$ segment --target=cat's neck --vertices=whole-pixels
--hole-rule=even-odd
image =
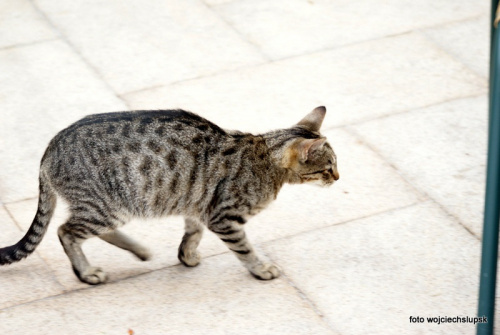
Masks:
[[[303,181],[298,174],[288,167],[286,163],[287,159],[288,149],[293,144],[293,140],[285,137],[280,131],[275,131],[267,133],[261,135],[264,139],[268,148],[268,152],[272,162],[273,168],[281,178],[283,185],[284,183],[295,184],[302,183]]]

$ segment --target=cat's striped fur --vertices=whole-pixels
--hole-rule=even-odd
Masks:
[[[318,131],[326,111],[323,107],[318,107],[295,126],[259,135],[224,130],[198,115],[181,110],[141,111],[90,115],[63,130],[52,139],[41,161],[39,206],[34,221],[25,236],[15,245],[0,249],[0,264],[9,264],[25,258],[37,247],[44,235],[56,204],[56,194],[69,202],[70,219],[58,229],[59,238],[79,279],[90,284],[97,284],[106,281],[106,274],[99,268],[90,266],[80,246],[88,237],[97,236],[119,247],[130,251],[144,261],[150,257],[148,250],[117,230],[133,217],[161,217],[173,214],[185,216],[185,234],[179,247],[178,256],[181,262],[188,266],[196,266],[201,259],[196,249],[201,239],[204,225],[221,238],[253,275],[261,279],[272,279],[280,274],[274,265],[261,263],[247,239],[243,228],[248,218],[262,210],[275,198],[284,183],[300,183],[308,181],[319,181],[326,186],[338,179],[335,153]]]

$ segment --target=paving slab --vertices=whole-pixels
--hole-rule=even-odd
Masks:
[[[253,64],[262,63],[265,59],[256,48],[244,40],[229,26],[201,2],[194,0],[185,1],[121,0],[100,1],[90,2],[83,0],[60,3],[49,0],[37,0],[36,4],[86,59],[101,73],[103,77],[118,93],[122,93],[214,73]]]
[[[0,50],[0,108],[2,112],[2,120],[0,128],[0,199],[4,203],[36,196],[38,190],[37,186],[39,163],[49,141],[56,133],[87,114],[126,109],[125,104],[114,95],[107,87],[81,60],[67,45],[59,41],[54,41],[16,48]]]
[[[451,55],[466,65],[476,73],[485,78],[489,78],[489,55],[490,33],[489,27],[490,23],[490,13],[486,13],[474,19],[461,21],[429,28],[422,30],[423,34],[432,40]]]
[[[0,311],[0,329],[2,333],[23,334],[53,334],[66,333],[89,334],[126,334],[130,328],[135,334],[201,334],[335,334],[298,292],[283,279],[278,279],[271,281],[259,281],[252,277],[244,268],[232,266],[232,255],[225,254],[210,258],[197,268],[188,269],[181,266],[176,266],[112,284],[108,284],[79,291],[49,299],[45,299],[16,308],[12,308]]]
[[[267,243],[264,247],[270,258],[283,268],[286,276],[312,301],[336,332],[343,334],[469,334],[475,331],[474,324],[450,324],[410,323],[409,316],[431,317],[446,316],[476,316],[480,243],[456,222],[431,201],[349,223],[330,227]]]
[[[330,1],[326,0],[283,0],[277,1],[255,0],[240,0],[212,7],[249,40],[258,46],[273,59],[277,59],[378,38],[386,36],[399,34],[420,28],[473,17],[489,13],[489,2],[456,1],[450,0],[442,1],[422,0],[417,2],[408,0],[401,1],[393,0]]]
[[[322,127],[337,126],[425,106],[448,100],[486,92],[486,80],[478,76],[440,49],[435,44],[419,34],[410,33],[342,48],[235,71],[215,76],[193,80],[123,96],[133,109],[184,108],[200,114],[225,128],[238,128],[246,131],[257,132],[287,126],[295,123],[316,106],[325,105],[329,111]]]
[[[211,6],[224,4],[229,3],[235,0],[203,0],[207,5]]]
[[[36,253],[28,259],[21,262],[6,266],[0,266],[0,310],[7,307],[17,305],[49,296],[59,294],[63,292],[63,287],[58,283],[53,274],[42,259]],[[0,207],[0,220],[1,224],[0,247],[10,246],[20,240],[24,234],[14,222],[3,207]]]
[[[21,44],[27,44],[57,38],[57,34],[46,21],[43,16],[38,13],[29,0],[3,0],[0,4],[0,48],[12,47]]]
[[[477,236],[481,236],[485,185],[487,133],[487,96],[476,97],[458,100],[423,109],[379,119],[352,127],[356,133],[392,164],[414,185],[442,205]]]

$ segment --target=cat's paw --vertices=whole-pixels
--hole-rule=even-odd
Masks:
[[[178,257],[178,258],[184,265],[188,267],[192,267],[196,266],[200,263],[201,259],[201,255],[198,251],[195,251],[191,252],[179,252]]]
[[[258,279],[263,280],[270,280],[279,277],[280,273],[280,271],[278,267],[272,264],[268,263],[258,265],[250,270],[251,274]]]
[[[106,282],[108,278],[107,275],[101,268],[97,267],[88,267],[83,273],[79,274],[79,279],[83,282],[93,285],[101,284],[102,283]]]

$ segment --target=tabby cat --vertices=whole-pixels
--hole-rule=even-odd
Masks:
[[[106,282],[107,276],[100,268],[91,266],[82,251],[81,245],[88,238],[96,236],[118,247],[129,251],[143,261],[151,257],[148,250],[117,229],[132,218],[163,217],[169,215],[181,215],[185,217],[185,233],[178,250],[178,258],[185,266],[196,266],[200,261],[200,254],[196,251],[201,239],[204,225],[219,237],[255,277],[266,280],[275,278],[280,274],[277,266],[260,261],[245,235],[244,225],[248,218],[256,214],[274,200],[284,183],[315,182],[329,186],[339,179],[336,157],[332,148],[318,132],[327,110],[319,106],[293,127],[256,135],[222,129],[213,123],[193,113],[181,110],[140,111],[99,114],[87,116],[58,133],[50,142],[41,161],[39,180],[39,199],[37,213],[27,233],[17,244],[0,249],[0,265],[19,261],[32,253],[44,236],[56,205],[56,194],[69,203],[70,216],[66,223],[59,227],[58,236],[77,276],[83,283],[96,284]]]

